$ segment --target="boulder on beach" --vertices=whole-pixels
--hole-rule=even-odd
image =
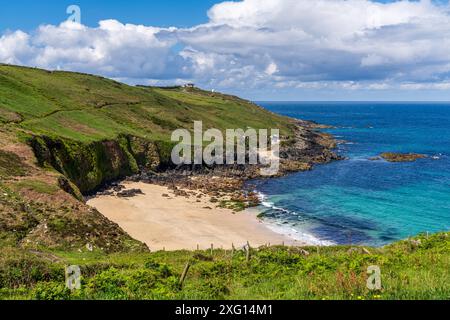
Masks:
[[[117,196],[123,198],[128,198],[135,197],[135,196],[144,194],[141,189],[128,189],[130,190],[125,190],[117,193]]]

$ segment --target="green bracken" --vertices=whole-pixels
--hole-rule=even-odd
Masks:
[[[423,235],[416,238],[399,242],[383,248],[365,248],[343,246],[316,248],[263,247],[251,250],[251,259],[247,263],[245,252],[223,250],[190,252],[186,251],[145,253],[128,253],[107,255],[99,251],[89,252],[52,252],[47,254],[59,258],[60,262],[50,262],[41,257],[14,249],[2,249],[0,273],[1,290],[0,297],[11,299],[187,299],[347,299],[355,300],[406,299],[450,299],[450,233],[441,233],[431,236]],[[80,265],[82,277],[80,290],[68,291],[64,285],[64,265]],[[373,291],[367,288],[368,267],[373,265],[380,266],[382,289]],[[183,285],[178,282],[184,267],[189,262],[192,266]]]

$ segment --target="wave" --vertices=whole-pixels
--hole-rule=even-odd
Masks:
[[[439,160],[444,157],[446,157],[446,155],[442,153],[437,153],[439,154],[436,154],[432,156],[431,155],[431,159],[435,160]]]
[[[304,243],[308,245],[329,246],[337,245],[334,242],[320,239],[313,235],[309,233],[303,232],[297,228],[294,227],[294,225],[285,225],[275,221],[271,221],[267,220],[263,220],[266,226],[271,230],[276,233],[287,236],[297,241]]]
[[[329,246],[336,245],[336,243],[327,240],[323,240],[318,238],[312,234],[300,230],[299,226],[294,224],[272,218],[268,219],[267,218],[262,220],[268,228],[276,233],[287,236],[293,239],[310,245]],[[261,205],[269,209],[292,215],[299,215],[297,212],[291,211],[281,207],[275,206],[274,202],[267,201],[268,197],[264,194],[258,191],[255,191],[261,203]]]

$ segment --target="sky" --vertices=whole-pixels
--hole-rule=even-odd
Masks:
[[[169,85],[193,82],[202,88],[236,94],[249,99],[260,101],[276,100],[351,101],[450,101],[450,8],[447,0],[388,1],[362,0],[245,0],[237,1],[203,0],[125,1],[59,0],[15,0],[2,3],[0,7],[0,62],[58,70],[77,71],[98,74],[130,84]],[[80,7],[81,22],[65,11],[71,4]]]

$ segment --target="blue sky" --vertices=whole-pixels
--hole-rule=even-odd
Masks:
[[[113,1],[18,0],[2,3],[0,14],[0,62],[100,74],[130,84],[168,84],[194,82],[207,89],[220,90],[256,100],[450,100],[450,21],[448,1],[342,0],[246,0],[227,3],[217,0]],[[81,8],[82,26],[60,24],[67,19],[66,8],[74,3]]]
[[[187,27],[206,22],[208,21],[207,14],[207,10],[215,4],[221,2],[217,0],[131,0],[127,1],[119,0],[42,0],[38,1],[34,0],[23,0],[19,1],[2,1],[0,16],[0,30],[13,29],[32,30],[41,24],[58,24],[67,17],[65,12],[68,5],[76,4],[82,8],[82,23],[91,26],[96,26],[100,20],[113,18],[125,23],[129,23],[161,26],[166,27],[172,26]]]

